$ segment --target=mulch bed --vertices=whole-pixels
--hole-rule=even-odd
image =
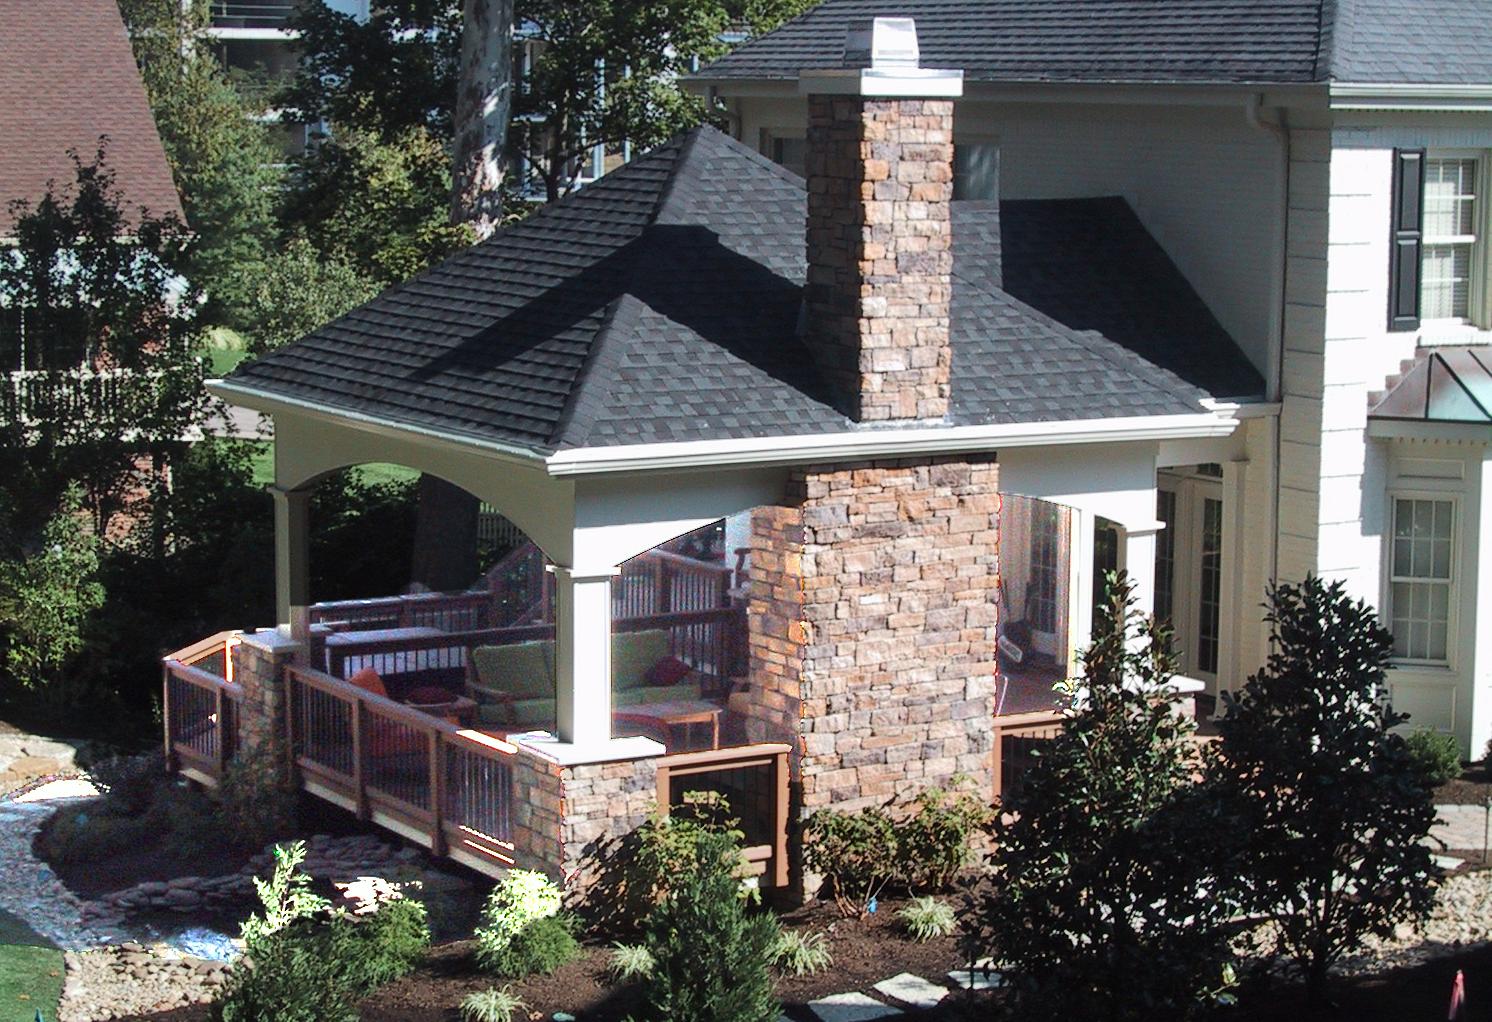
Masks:
[[[1452,780],[1436,788],[1434,794],[1435,804],[1476,805],[1485,805],[1488,798],[1492,796],[1492,777],[1489,777],[1485,764],[1479,763],[1463,773],[1461,777]]]
[[[112,855],[104,862],[86,859],[74,862],[49,862],[50,866],[62,882],[80,898],[91,899],[147,881],[165,881],[188,876],[213,877],[237,872],[253,856],[251,851],[233,848],[225,841],[203,841],[199,847],[189,848],[166,842]]]

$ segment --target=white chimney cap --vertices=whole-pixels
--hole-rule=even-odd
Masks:
[[[908,17],[876,17],[870,21],[851,26],[847,33],[845,48],[846,65],[854,67],[890,68],[916,68],[919,64],[919,48],[915,20]]]
[[[920,52],[914,18],[908,17],[878,17],[848,27],[845,45],[845,58],[841,68],[809,69],[799,73],[799,91],[803,94],[827,94],[895,98],[958,98],[963,92],[963,72],[958,70],[927,69],[920,66]]]

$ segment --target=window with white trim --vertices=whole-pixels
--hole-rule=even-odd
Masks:
[[[1423,242],[1421,272],[1421,317],[1425,320],[1466,320],[1474,318],[1474,275],[1478,260],[1480,232],[1478,190],[1478,159],[1467,156],[1432,156],[1426,159],[1423,200]]]
[[[1455,504],[1451,500],[1414,497],[1394,497],[1389,604],[1389,620],[1394,639],[1394,656],[1404,660],[1445,663],[1449,661],[1451,600],[1453,583]]]

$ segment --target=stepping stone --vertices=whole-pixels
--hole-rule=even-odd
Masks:
[[[861,993],[853,992],[833,995],[809,1002],[809,1008],[821,1022],[870,1022],[877,1019],[894,1017],[901,1014],[898,1010]]]
[[[27,803],[47,801],[62,798],[88,798],[97,797],[99,793],[95,786],[85,778],[52,781],[18,797],[15,801]]]
[[[936,1006],[949,992],[946,987],[936,984],[914,974],[905,972],[874,985],[874,989],[883,995],[919,1008],[930,1008]]]
[[[1002,972],[994,969],[991,959],[985,959],[973,964],[972,969],[968,967],[952,971],[947,974],[950,981],[964,989],[975,990],[995,989],[1006,985]]]
[[[1447,871],[1452,870],[1462,865],[1464,860],[1456,857],[1443,855],[1432,855],[1432,861],[1437,867]]]

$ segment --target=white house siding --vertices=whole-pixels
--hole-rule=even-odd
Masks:
[[[1281,145],[1275,133],[1248,125],[1241,96],[1237,104],[1214,107],[1047,104],[961,100],[955,107],[955,142],[996,142],[1000,149],[1000,198],[1011,199],[1123,196],[1265,378],[1272,377],[1271,339],[1276,320],[1280,207]],[[741,139],[764,150],[772,137],[801,138],[805,132],[805,103],[797,98],[746,97],[735,101]]]

